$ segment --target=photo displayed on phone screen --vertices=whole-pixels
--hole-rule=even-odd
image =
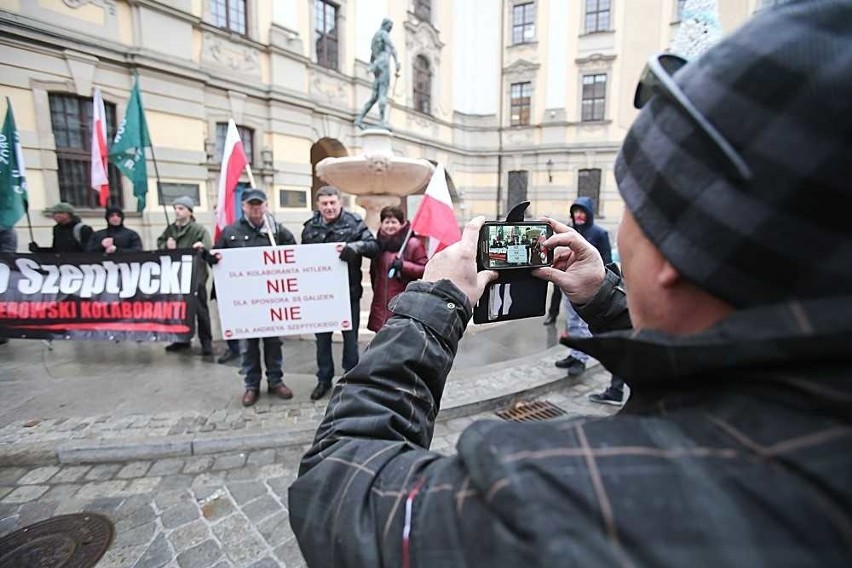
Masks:
[[[543,245],[549,234],[550,227],[544,223],[509,225],[501,224],[486,225],[487,254],[483,260],[486,268],[491,269],[535,267],[546,266],[552,264],[552,251],[547,250]]]

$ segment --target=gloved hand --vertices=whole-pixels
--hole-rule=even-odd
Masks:
[[[206,248],[200,248],[198,253],[201,259],[206,262],[209,266],[213,266],[219,262],[219,257],[213,254]]]
[[[388,273],[388,278],[396,278],[401,279],[402,275],[402,271],[403,263],[400,258],[396,258],[391,264]]]
[[[349,243],[344,246],[339,255],[339,259],[344,261],[349,262],[357,260],[359,253],[356,247],[353,243]]]
[[[40,248],[35,242],[30,242],[28,248],[31,253],[35,253],[39,252]]]

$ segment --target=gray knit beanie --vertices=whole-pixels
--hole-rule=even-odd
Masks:
[[[852,292],[852,193],[852,1],[816,0],[789,3],[757,14],[737,32],[676,73],[673,78],[692,103],[741,156],[751,173],[751,180],[736,176],[716,145],[667,96],[655,95],[640,113],[626,137],[614,167],[622,198],[644,233],[683,276],[705,290],[737,307],[772,303],[793,298],[828,297]]]
[[[173,200],[173,205],[182,205],[188,209],[192,212],[195,205],[194,201],[191,197],[187,196],[182,196]]]

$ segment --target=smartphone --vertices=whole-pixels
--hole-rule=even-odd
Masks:
[[[552,228],[545,222],[525,222],[486,222],[480,231],[477,255],[477,262],[480,269],[496,270],[541,267],[551,265],[553,261],[553,251],[543,247],[543,242],[553,234]]]

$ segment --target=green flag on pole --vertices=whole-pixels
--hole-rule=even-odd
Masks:
[[[7,111],[0,136],[0,226],[12,228],[28,209],[28,199],[25,169],[19,135],[15,124],[12,107],[9,98],[7,97]]]
[[[117,130],[115,138],[109,153],[109,160],[119,168],[126,177],[133,182],[133,192],[137,199],[137,212],[143,211],[146,204],[146,197],[148,186],[146,161],[144,148],[151,146],[148,130],[141,101],[138,82],[137,76],[127,105],[126,113]]]

